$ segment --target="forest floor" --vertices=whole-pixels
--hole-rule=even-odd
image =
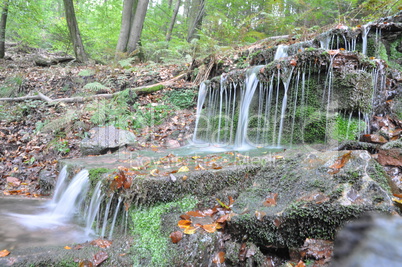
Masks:
[[[42,100],[30,100],[26,101],[0,101],[0,195],[16,195],[32,197],[44,197],[39,184],[40,177],[48,175],[56,176],[58,169],[58,160],[65,158],[75,158],[81,156],[80,141],[87,136],[87,131],[97,125],[90,119],[96,116],[97,105],[110,105],[111,101],[99,100],[82,103],[48,103]],[[147,63],[106,65],[86,65],[75,63],[70,63],[41,67],[35,65],[35,57],[41,56],[49,58],[61,55],[49,54],[43,51],[14,44],[8,47],[6,59],[0,60],[0,97],[18,97],[35,95],[37,91],[52,99],[101,94],[110,94],[131,88],[167,81],[189,70],[187,65]],[[132,127],[137,118],[131,117],[125,128],[137,135],[137,145],[126,148],[132,151],[150,148],[157,150],[176,143],[169,139],[169,133],[177,132],[176,138],[183,144],[191,131],[195,116],[195,108],[197,89],[194,84],[183,79],[177,79],[161,90],[148,94],[139,95],[125,106],[117,107],[134,115],[140,110],[144,120],[145,115],[154,116],[159,120],[144,127]],[[168,96],[171,91],[178,91],[182,93],[172,97],[177,100],[186,95],[188,102],[183,110],[173,106]],[[162,108],[169,107],[165,110],[158,110],[158,106]]]

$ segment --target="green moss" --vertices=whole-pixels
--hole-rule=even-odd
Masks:
[[[105,168],[94,168],[89,170],[89,178],[91,182],[92,185],[94,185],[101,179],[102,179],[104,174],[113,172],[114,170],[109,169]]]
[[[198,201],[193,197],[186,197],[178,201],[166,203],[143,209],[139,208],[133,209],[130,212],[132,222],[131,233],[134,237],[136,241],[132,248],[132,252],[134,255],[134,265],[159,266],[169,266],[168,243],[170,241],[168,235],[163,235],[162,230],[167,230],[162,228],[162,218],[163,214],[169,213],[173,208],[179,212],[185,212],[193,209]]]
[[[371,177],[377,182],[378,182],[381,187],[389,192],[391,192],[391,188],[388,182],[387,176],[388,178],[388,176],[383,168],[378,162],[373,160],[372,164],[370,164],[370,168],[367,169],[367,171],[370,177]]]

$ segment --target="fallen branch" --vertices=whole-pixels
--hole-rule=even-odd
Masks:
[[[117,92],[110,94],[101,94],[93,95],[85,97],[78,97],[64,98],[52,99],[37,90],[37,95],[12,98],[0,98],[0,101],[16,102],[20,101],[33,100],[42,100],[50,104],[54,104],[62,102],[65,103],[81,103],[89,101],[96,99],[108,99],[112,98],[121,92]],[[156,84],[138,87],[129,89],[130,91],[135,93],[139,95],[147,94],[158,91],[170,85],[174,81],[182,78],[186,74],[182,74],[175,77],[168,81],[161,82]]]

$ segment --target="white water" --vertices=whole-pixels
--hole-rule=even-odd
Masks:
[[[283,58],[288,57],[288,53],[287,53],[289,46],[287,45],[278,45],[277,50],[274,57],[274,60],[277,60]]]
[[[371,25],[363,25],[362,28],[362,53],[365,55],[367,55],[367,37],[370,30]]]
[[[60,188],[56,188],[55,192],[57,193],[52,200],[44,205],[45,212],[38,214],[8,214],[18,219],[17,221],[30,229],[38,229],[53,228],[57,226],[62,226],[70,223],[74,220],[74,216],[78,213],[78,210],[87,193],[89,181],[88,180],[88,170],[81,170],[72,180],[63,193]],[[64,168],[60,173],[58,178],[60,182],[56,183],[60,187],[65,187],[65,181],[67,174],[66,170]]]
[[[261,66],[256,66],[247,72],[246,82],[245,83],[246,87],[243,89],[240,102],[241,102],[237,129],[236,133],[235,142],[235,148],[238,149],[249,147],[246,140],[248,127],[249,115],[249,108],[256,89],[259,82],[257,75],[258,71],[263,67]]]

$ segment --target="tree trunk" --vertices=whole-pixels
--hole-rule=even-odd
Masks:
[[[187,37],[187,41],[190,42],[195,36],[196,31],[200,29],[201,27],[203,18],[205,14],[205,0],[193,0],[192,6],[190,7],[189,14],[188,25],[189,25]]]
[[[140,38],[145,18],[148,6],[149,0],[138,0],[138,3],[133,21],[131,26],[129,40],[128,38],[127,49],[127,53],[129,54],[136,50],[138,42],[140,41]]]
[[[73,2],[73,0],[63,0],[64,2],[65,12],[67,23],[69,30],[71,40],[73,44],[73,47],[74,51],[77,61],[82,62],[84,62],[88,61],[88,57],[86,53],[85,52],[81,37],[79,30],[78,25],[76,18],[75,13]]]
[[[127,45],[132,22],[136,7],[137,7],[138,0],[124,0],[123,7],[122,17],[121,28],[119,36],[118,43],[116,49],[115,59],[117,60],[121,58],[122,58],[122,53],[126,52]]]
[[[171,36],[174,26],[176,22],[176,18],[180,7],[181,1],[182,0],[177,0],[175,8],[173,12],[173,15],[167,32],[166,37],[166,41],[169,42],[171,38]]]
[[[4,58],[5,54],[5,41],[6,29],[6,25],[8,13],[9,0],[4,0],[3,2],[3,6],[1,18],[0,23],[0,58]]]

